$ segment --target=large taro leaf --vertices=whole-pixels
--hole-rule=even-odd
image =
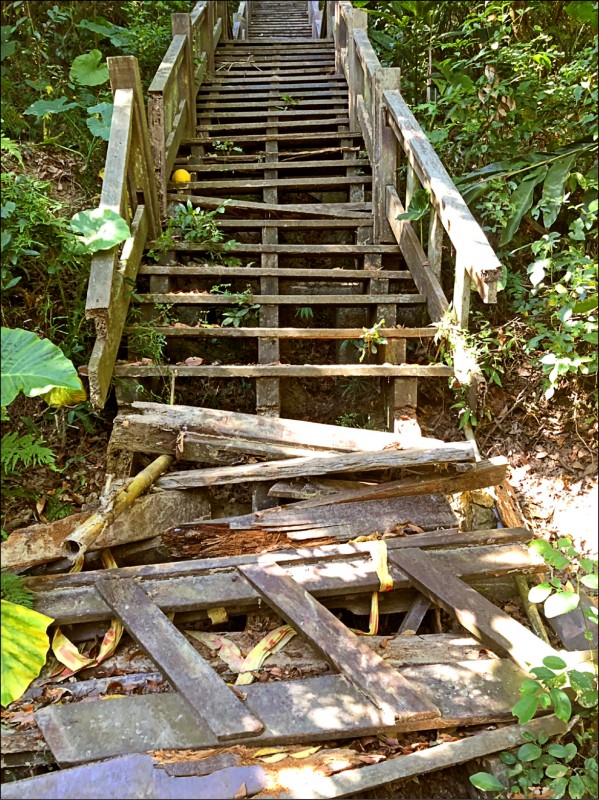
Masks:
[[[101,250],[107,250],[124,241],[131,236],[128,224],[119,214],[112,210],[104,208],[96,208],[91,210],[84,210],[74,215],[70,221],[71,228],[78,235],[75,244],[76,252],[92,254]]]
[[[500,246],[505,246],[510,242],[516,233],[525,214],[529,211],[533,204],[535,187],[544,180],[547,173],[547,166],[542,166],[537,169],[524,180],[520,184],[514,191],[510,198],[510,204],[512,208],[512,215],[508,220],[500,238]]]
[[[50,115],[59,114],[74,108],[78,107],[78,103],[74,102],[69,102],[65,96],[51,100],[42,99],[35,102],[28,107],[23,113],[35,116],[38,120]]]
[[[87,53],[79,56],[74,59],[69,74],[70,80],[84,86],[93,86],[100,85],[106,82],[109,77],[108,68],[106,63],[101,64],[102,54],[99,50],[95,49]]]
[[[1,600],[1,705],[6,706],[21,696],[30,684],[39,674],[46,661],[46,656],[49,646],[49,639],[46,631],[53,619],[33,610],[5,600]]]
[[[51,405],[64,405],[85,400],[85,393],[75,368],[58,347],[46,339],[41,339],[33,332],[20,329],[10,329],[2,327],[1,335],[1,407],[8,406],[21,391],[28,397],[42,396]],[[57,389],[63,390],[60,394]]]
[[[113,109],[113,103],[100,103],[87,109],[89,115],[86,124],[92,135],[103,139],[109,141]]]
[[[565,156],[552,164],[544,181],[542,197],[543,201],[547,207],[543,212],[543,223],[546,228],[550,228],[556,220],[565,197],[565,187],[572,166],[577,154],[573,153]]]

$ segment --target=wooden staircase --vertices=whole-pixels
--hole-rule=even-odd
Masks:
[[[376,380],[385,403],[385,424],[393,430],[394,418],[416,415],[418,377],[452,375],[450,367],[420,363],[411,356],[416,347],[433,336],[424,295],[419,292],[398,245],[373,241],[371,168],[361,132],[350,127],[347,83],[336,67],[333,41],[309,39],[306,3],[253,3],[248,41],[224,41],[215,51],[214,72],[205,79],[197,96],[197,124],[194,136],[182,140],[172,169],[185,169],[191,176],[190,183],[167,183],[169,209],[186,202],[206,210],[225,209],[218,223],[225,239],[237,242],[231,250],[183,240],[174,242],[156,262],[146,258],[140,268],[132,309],[134,319],[141,314],[165,341],[165,365],[143,363],[131,349],[128,362],[116,365],[120,400],[140,399],[140,381],[167,377],[166,385],[187,403],[194,393],[182,388],[191,379],[235,379],[255,385],[255,411],[261,415],[279,416],[288,378],[305,381],[310,393],[316,379],[362,377]],[[363,333],[377,323],[381,325],[380,336],[388,341],[358,362]]]

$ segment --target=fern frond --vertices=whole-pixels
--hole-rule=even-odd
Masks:
[[[0,591],[1,599],[29,608],[33,608],[33,593],[24,587],[22,577],[13,573],[3,571],[0,575]]]
[[[25,467],[43,465],[55,466],[55,455],[51,449],[43,445],[43,441],[32,434],[19,435],[15,430],[3,435],[0,446],[0,463],[5,473],[13,472],[20,465]]]
[[[11,156],[17,159],[20,164],[23,165],[23,159],[21,155],[20,149],[16,142],[4,135],[3,131],[0,137],[0,150],[7,152]]]

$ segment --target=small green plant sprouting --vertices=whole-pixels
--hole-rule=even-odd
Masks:
[[[232,284],[218,284],[212,287],[211,292],[229,297],[237,305],[223,310],[221,322],[222,326],[228,326],[239,327],[244,323],[251,323],[255,322],[257,313],[260,305],[253,302],[253,293],[249,287],[242,292],[236,293],[230,291]]]
[[[2,600],[21,605],[27,608],[33,608],[33,593],[24,586],[22,576],[9,572],[2,571],[0,575],[0,596]]]
[[[284,105],[274,107],[279,110],[287,111],[289,107],[300,104],[302,100],[295,98],[288,94],[280,95],[280,99]]]
[[[308,306],[309,307],[301,307],[296,310],[295,315],[297,318],[303,321],[309,322],[313,321],[314,317],[314,312],[312,308]]]
[[[213,145],[215,150],[220,153],[230,154],[231,153],[243,153],[243,148],[235,145],[233,141],[227,140],[216,140]]]
[[[208,210],[193,206],[192,202],[188,200],[186,204],[179,204],[172,210],[164,231],[157,240],[154,249],[148,252],[148,256],[157,260],[160,254],[172,248],[176,241],[192,242],[200,245],[212,254],[213,259],[222,258],[221,252],[226,252],[237,244],[234,240],[224,241],[224,234],[218,227],[215,219],[217,215],[225,212],[225,203],[213,210]]]
[[[381,336],[380,329],[385,325],[385,320],[382,319],[370,328],[363,328],[363,333],[359,343],[359,347],[361,353],[359,361],[362,363],[367,353],[376,354],[380,346],[387,344],[387,339]]]
[[[365,421],[363,420],[363,416],[356,412],[348,412],[343,414],[342,414],[335,420],[335,424],[341,426],[345,427],[366,429],[370,430],[374,430],[375,428],[369,414]]]
[[[13,430],[4,434],[1,441],[0,450],[0,461],[3,476],[13,473],[20,468],[44,465],[55,468],[55,456],[52,450],[44,445],[42,440],[30,433],[20,435],[17,431]]]

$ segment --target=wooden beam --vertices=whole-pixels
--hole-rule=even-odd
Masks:
[[[299,377],[312,378],[368,377],[373,378],[396,377],[423,377],[436,378],[453,377],[454,369],[441,364],[427,365],[406,364],[402,365],[286,365],[239,365],[227,366],[203,365],[199,366],[177,365],[162,365],[116,364],[113,375],[120,377],[193,377],[220,378],[295,378]],[[80,374],[86,375],[86,369],[80,368]]]

